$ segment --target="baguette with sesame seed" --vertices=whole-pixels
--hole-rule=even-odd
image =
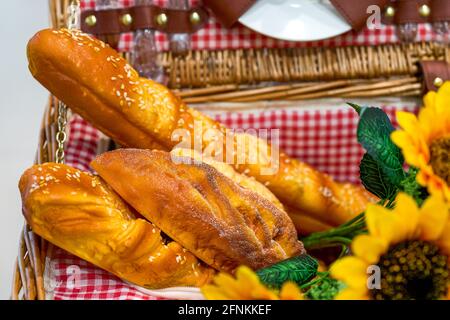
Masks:
[[[223,154],[230,154],[228,143],[227,129],[216,121],[189,107],[166,87],[150,80],[139,77],[138,73],[115,51],[104,43],[76,30],[46,30],[38,32],[28,43],[29,67],[33,76],[53,94],[107,135],[123,146],[144,149],[155,149],[169,151],[180,143],[173,135],[181,130],[188,133],[191,138],[202,136],[201,146],[203,151],[211,144],[222,143]],[[273,161],[266,161],[264,150],[271,157],[274,149],[267,143],[247,134],[236,133],[232,139],[233,155],[230,160],[236,171],[243,172],[261,182],[277,196],[286,207],[293,208],[290,212],[299,232],[303,234],[339,225],[364,211],[368,203],[377,201],[375,197],[361,187],[346,183],[338,183],[327,175],[319,172],[310,166],[281,152]],[[240,154],[234,153],[239,138],[243,138],[248,142]],[[270,174],[265,173],[264,169],[269,166],[276,167],[276,171]],[[257,162],[246,161],[251,158],[259,159]],[[211,130],[215,131],[214,137],[208,134]],[[243,157],[245,162],[238,161]]]

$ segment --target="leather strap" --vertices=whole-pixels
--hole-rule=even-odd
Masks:
[[[346,20],[350,24],[354,30],[360,30],[364,28],[367,24],[367,20],[369,17],[370,13],[367,12],[368,7],[372,5],[376,5],[382,9],[391,1],[389,0],[331,0],[331,2],[337,10]]]
[[[200,7],[196,7],[189,10],[181,10],[167,9],[151,5],[149,6],[136,6],[132,7],[108,10],[86,10],[81,13],[81,29],[85,32],[98,35],[116,34],[133,31],[140,29],[154,29],[168,33],[193,33],[202,27],[208,20],[208,14],[204,8]],[[168,17],[166,25],[161,25],[157,23],[157,16],[163,13]],[[126,26],[122,21],[122,17],[127,14],[131,15],[132,19],[132,23]],[[200,22],[194,23],[191,20],[191,16],[194,12],[198,14],[200,18]],[[88,25],[86,18],[93,15],[95,17],[96,23],[93,25]]]
[[[431,7],[431,21],[435,22],[446,21],[450,21],[450,1],[448,0],[432,0]]]
[[[370,13],[367,13],[367,8],[371,5],[376,5],[383,9],[391,0],[331,0],[331,2],[338,11],[347,21],[351,25],[354,30],[360,30],[366,26],[366,22]],[[255,4],[256,0],[204,0],[204,5],[211,9],[211,10],[220,22],[226,27],[231,27],[251,6]]]
[[[152,5],[150,6],[137,6],[125,8],[98,11],[92,10],[84,10],[81,15],[81,29],[86,32],[100,36],[116,34],[143,29],[153,29],[168,33],[193,33],[200,29],[208,20],[208,10],[204,7],[196,7],[189,10],[181,10],[167,9]],[[367,8],[372,5],[377,5],[383,10],[388,5],[394,6],[396,13],[394,19],[384,19],[386,23],[393,23],[401,24],[409,22],[413,23],[450,21],[450,0],[399,0],[395,1],[389,0],[331,0],[331,2],[342,16],[348,21],[354,30],[359,30],[365,27],[367,19],[371,13],[367,13]],[[227,27],[231,26],[258,0],[203,0],[204,5],[208,7],[216,16],[219,21]],[[419,7],[425,4],[431,8],[431,13],[428,17],[424,17],[419,14]],[[156,17],[162,13],[166,14],[168,20],[166,24],[161,25],[156,22]],[[122,23],[121,18],[126,14],[130,14],[134,21],[129,26]],[[96,21],[95,25],[88,25],[85,18],[95,15]],[[200,17],[200,21],[193,23],[190,16],[195,12]]]
[[[396,24],[415,23],[424,23],[428,21],[428,17],[421,16],[419,13],[419,8],[423,5],[431,6],[431,0],[398,0],[396,6],[396,14],[394,20]]]
[[[252,6],[256,3],[256,0],[203,0],[204,5],[210,9],[214,14],[219,22],[221,22],[224,26],[228,28],[235,24],[242,15]]]
[[[424,82],[424,88],[425,92],[430,91],[435,91],[439,88],[435,86],[435,81],[438,77],[444,81],[450,81],[450,64],[444,61],[421,61],[420,64],[422,70]]]

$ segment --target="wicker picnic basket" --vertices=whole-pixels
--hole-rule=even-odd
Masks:
[[[355,98],[374,99],[378,97],[420,97],[424,89],[419,62],[429,60],[450,62],[450,48],[444,43],[437,41],[408,43],[393,43],[374,46],[365,45],[355,46],[264,48],[201,50],[194,50],[184,55],[176,55],[168,51],[160,52],[161,60],[169,80],[169,86],[189,104],[197,104],[208,103],[208,108],[214,108],[215,103],[236,103],[242,108],[254,108],[263,101],[305,101],[310,99],[335,98]],[[52,245],[37,235],[25,224],[20,239],[18,256],[15,266],[11,297],[13,299],[39,300],[46,299],[44,284],[45,260]],[[58,126],[64,126],[66,121],[56,98],[50,97],[47,107],[43,116],[35,162],[40,163],[55,161],[61,136],[57,138]],[[66,25],[68,0],[50,0],[51,24],[56,28]]]

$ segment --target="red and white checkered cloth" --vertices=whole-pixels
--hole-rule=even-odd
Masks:
[[[371,30],[365,29],[359,32],[351,31],[342,35],[332,38],[318,41],[308,42],[293,42],[274,39],[255,32],[239,24],[230,29],[223,28],[212,16],[207,24],[200,30],[193,34],[191,38],[191,48],[194,50],[211,50],[261,48],[278,48],[301,47],[324,47],[355,46],[360,45],[367,46],[397,43],[397,39],[394,26],[383,25],[378,29]],[[433,32],[431,25],[427,24],[419,24],[416,41],[443,41],[442,37]],[[133,42],[133,33],[123,33],[119,45],[119,50],[126,52],[131,50]],[[156,42],[158,50],[163,51],[168,50],[168,42],[165,33],[156,32]],[[81,0],[81,9],[95,9],[95,0]],[[119,0],[120,6],[125,7],[134,5],[134,0]],[[167,6],[168,0],[154,0],[155,4],[163,7]],[[192,6],[199,4],[200,0],[189,0]]]
[[[356,141],[356,131],[358,116],[350,107],[313,108],[312,107],[285,108],[267,111],[214,113],[215,118],[231,128],[254,129],[280,129],[280,146],[287,154],[305,161],[320,170],[328,173],[340,181],[347,181],[358,182],[358,164],[363,154],[363,150]],[[158,299],[142,293],[133,287],[128,285],[113,275],[94,266],[60,249],[56,249],[49,262],[46,279],[48,297],[55,299]],[[69,136],[66,148],[66,160],[68,164],[83,170],[89,170],[89,163],[95,157],[101,134],[87,122],[78,116],[74,116],[69,123]],[[383,107],[395,124],[395,110],[403,110],[416,112],[418,108],[412,102],[395,106],[391,105]],[[73,275],[78,273],[78,278]],[[79,269],[79,273],[74,272]]]
[[[57,247],[53,247],[53,252],[46,265],[45,286],[47,299],[64,300],[159,300],[158,298],[144,294],[119,279],[110,273],[99,268]]]

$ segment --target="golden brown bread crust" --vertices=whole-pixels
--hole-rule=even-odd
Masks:
[[[230,165],[205,156],[195,150],[191,149],[175,148],[170,152],[172,156],[179,157],[188,157],[193,159],[197,161],[203,162],[213,167],[228,178],[232,180],[241,186],[255,192],[268,200],[278,208],[281,210],[284,210],[282,203],[278,200],[274,194],[261,183],[254,179],[254,178],[238,172]]]
[[[318,219],[296,209],[289,207],[285,207],[285,210],[289,215],[293,221],[293,222],[296,227],[297,231],[300,236],[306,236],[311,233],[322,232],[334,227],[334,226],[326,223]]]
[[[37,33],[30,41],[27,48],[29,68],[34,77],[50,91],[73,109],[77,113],[87,120],[95,124],[99,129],[119,143],[125,145],[140,145],[144,148],[163,148],[163,146],[156,142],[151,135],[134,124],[132,119],[134,114],[138,117],[139,111],[125,116],[125,112],[134,99],[136,94],[133,90],[141,90],[137,73],[114,50],[104,43],[76,30],[70,30],[63,29],[59,31],[47,29]],[[162,113],[151,115],[147,113],[149,128],[158,129],[151,122],[160,123],[159,116],[167,115]],[[153,96],[143,99],[143,105],[148,105]],[[158,86],[147,89],[158,91]],[[126,84],[127,93],[122,89]],[[167,112],[168,117],[172,113]]]
[[[61,164],[48,163],[41,165],[36,165],[26,171],[22,176],[19,183],[23,204],[23,210],[26,220],[35,232],[52,243],[130,282],[153,289],[180,286],[202,286],[212,278],[214,270],[198,260],[194,255],[175,242],[165,245],[162,240],[159,229],[145,220],[135,218],[133,213],[121,199],[100,178]]]
[[[318,232],[325,231],[333,227],[297,210],[289,207],[285,208],[283,205],[269,189],[252,177],[242,173],[238,173],[233,167],[226,163],[217,161],[211,158],[205,156],[193,149],[174,148],[171,152],[172,155],[182,157],[189,157],[197,161],[201,161],[212,166],[224,175],[243,187],[257,193],[271,202],[281,210],[287,211],[295,226],[301,226],[301,228],[297,228],[297,232],[301,235],[306,235],[305,229],[311,232]]]
[[[254,269],[258,269],[303,252],[303,248],[298,240],[294,226],[287,214],[259,195],[238,185],[207,164],[188,161],[188,158],[180,158],[174,164],[168,152],[133,149],[119,149],[99,156],[90,164],[108,184],[142,215],[162,229],[170,237],[182,245],[208,264],[219,270],[232,271],[239,265],[246,265]]]
[[[211,129],[217,130],[218,135],[224,137],[226,128],[215,121],[188,107],[165,87],[147,79],[142,78],[112,49],[100,42],[78,32],[63,30],[58,31],[44,30],[33,37],[28,46],[28,55],[31,73],[56,96],[102,131],[124,146],[151,149],[170,150],[179,142],[171,140],[174,129],[184,129],[194,136],[194,126],[200,129],[203,139],[203,147],[216,142],[214,138],[203,134]],[[365,210],[367,203],[377,199],[360,187],[349,184],[341,184],[301,162],[281,153],[278,163],[279,169],[275,174],[267,175],[261,174],[264,163],[240,165],[235,157],[233,165],[237,171],[246,173],[266,185],[284,204],[295,209],[293,219],[297,223],[295,212],[300,212],[324,225],[337,226]],[[246,157],[263,154],[255,144],[255,138],[251,138],[244,151]],[[311,231],[297,224],[297,229],[302,229],[306,233]],[[269,155],[273,150],[268,146]],[[235,134],[237,139],[242,134]]]

